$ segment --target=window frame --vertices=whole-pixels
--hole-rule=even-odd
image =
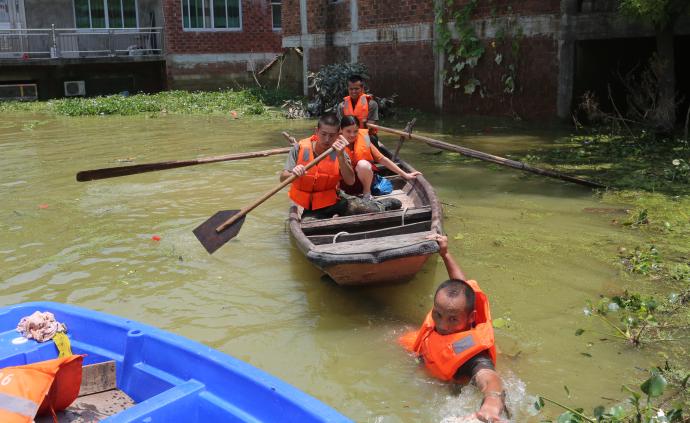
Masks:
[[[281,9],[281,15],[282,13],[282,0],[270,0],[271,12],[271,18],[272,30],[278,32],[283,30],[282,23],[282,15],[281,18],[281,25],[282,26],[278,27],[272,26],[274,25],[273,12],[273,6],[275,5],[279,5]]]
[[[243,32],[243,11],[242,0],[238,0],[239,20],[239,26],[230,28],[217,28],[213,27],[207,28],[186,28],[184,24],[185,19],[184,0],[179,0],[180,4],[181,20],[181,24],[183,32]],[[214,22],[213,18],[214,8],[210,6],[210,1],[218,1],[216,0],[201,0],[209,3],[210,19],[212,26]],[[191,15],[189,12],[189,6],[192,0],[188,0],[188,12],[191,20]],[[227,0],[224,0],[226,5],[226,25],[227,23]],[[206,10],[203,6],[201,10]],[[205,23],[205,13],[203,16]]]
[[[125,19],[124,18],[124,13],[123,0],[87,0],[88,4],[89,18],[89,28],[79,28],[77,24],[76,7],[75,0],[72,0],[72,7],[74,23],[74,28],[80,31],[88,32],[93,31],[122,30],[137,30],[141,29],[139,18],[139,9],[138,0],[134,0],[135,10],[135,27],[110,27],[110,20],[108,10],[108,1],[116,1],[120,2],[121,10],[121,18],[124,26]],[[98,1],[103,3],[104,9],[105,27],[101,28],[94,28],[93,25],[91,3],[94,1]]]

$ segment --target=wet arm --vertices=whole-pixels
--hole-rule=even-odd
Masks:
[[[504,396],[503,385],[500,377],[495,370],[487,369],[482,369],[474,377],[475,384],[482,393],[484,397],[481,407],[478,413],[478,417],[484,421],[498,421],[505,406],[504,401]]]
[[[446,250],[442,249],[439,253],[443,260],[450,279],[456,279],[464,281],[466,280],[465,276],[460,267],[455,260],[450,252]]]

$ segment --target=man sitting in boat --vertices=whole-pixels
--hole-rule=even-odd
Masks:
[[[348,79],[348,94],[338,106],[336,112],[339,119],[341,119],[345,116],[354,116],[358,118],[361,129],[366,129],[368,123],[375,123],[379,120],[378,109],[378,105],[373,96],[365,93],[365,82],[363,77],[359,75],[351,75]],[[373,144],[378,147],[378,138],[376,129],[370,128],[369,133]]]
[[[362,195],[364,200],[371,200],[371,193],[372,185],[375,181],[375,172],[378,170],[374,163],[380,163],[388,169],[409,181],[414,179],[422,173],[415,171],[408,173],[399,168],[393,161],[386,157],[372,144],[369,133],[366,129],[360,129],[360,123],[358,118],[354,116],[344,116],[340,122],[341,133],[349,143],[346,152],[350,158],[355,171],[356,181],[351,185],[344,184],[341,188],[348,194],[353,195]]]
[[[339,197],[337,191],[341,177],[345,184],[352,185],[356,179],[349,157],[344,151],[348,143],[339,133],[339,121],[335,114],[327,114],[320,117],[314,136],[299,141],[292,149],[289,154],[283,171],[280,176],[281,182],[293,175],[299,176],[291,185],[289,196],[296,204],[304,208],[302,217],[329,218],[335,215],[343,215],[347,208],[347,201]],[[334,152],[307,171],[305,166],[330,147],[334,147]]]
[[[503,422],[500,416],[505,407],[503,386],[500,377],[495,370],[496,354],[493,330],[488,300],[475,281],[466,279],[462,271],[448,250],[447,236],[433,235],[428,238],[437,240],[440,248],[439,253],[445,264],[449,279],[440,284],[435,293],[433,308],[428,314],[419,330],[405,334],[399,340],[404,347],[418,356],[432,375],[442,380],[463,383],[472,382],[480,389],[484,397],[480,410],[472,416],[486,422]]]

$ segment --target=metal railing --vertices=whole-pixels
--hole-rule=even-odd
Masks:
[[[0,59],[5,58],[29,59],[40,58],[82,58],[105,57],[142,56],[163,55],[163,33],[161,27],[116,29],[94,29],[56,28],[53,24],[52,28],[33,29],[0,29]]]

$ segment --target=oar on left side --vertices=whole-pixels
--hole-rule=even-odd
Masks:
[[[219,156],[200,158],[191,160],[179,161],[171,161],[151,163],[81,171],[77,173],[76,179],[80,182],[103,179],[137,174],[155,171],[212,163],[245,159],[281,154],[285,154],[290,151],[290,147],[252,152],[231,154]]]
[[[298,177],[293,174],[249,205],[239,210],[227,210],[219,211],[196,228],[193,231],[198,240],[202,244],[209,254],[213,254],[218,249],[238,234],[243,223],[246,215],[280,190],[294,181]],[[306,171],[314,166],[330,154],[335,151],[332,146],[305,166]]]

